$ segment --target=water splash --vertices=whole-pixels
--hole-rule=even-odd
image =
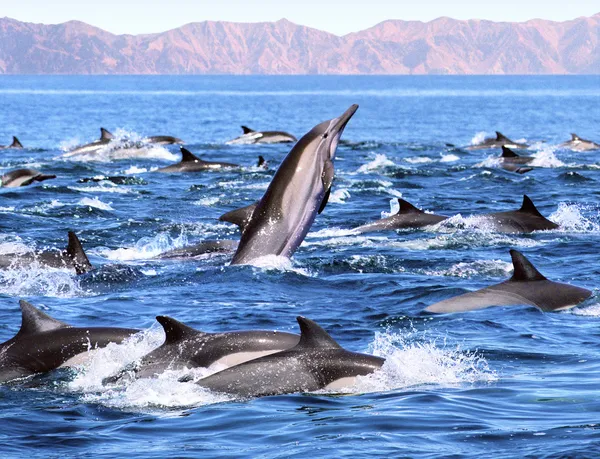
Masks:
[[[346,189],[344,188],[340,188],[342,189],[337,189],[330,194],[329,201],[327,202],[331,203],[340,204],[344,204],[351,196],[350,192]]]
[[[560,228],[556,231],[563,232],[576,232],[583,233],[600,232],[600,217],[598,210],[581,204],[569,204],[562,202],[558,206],[557,210],[549,216],[550,220],[558,224]],[[592,211],[592,208],[596,213],[594,222],[583,215],[583,211]]]
[[[376,154],[373,160],[359,167],[357,171],[359,173],[369,173],[373,172],[389,167],[395,166],[395,163],[387,158],[387,156],[383,154]]]
[[[489,137],[487,133],[485,131],[481,131],[477,133],[476,133],[474,137],[471,140],[470,145],[478,145],[484,142],[484,140],[488,137]]]
[[[41,266],[38,262],[33,262],[25,267],[0,270],[0,293],[7,295],[20,297],[35,296],[42,296],[62,298],[69,298],[85,296],[90,293],[82,289],[78,279],[72,271],[64,269],[50,268],[45,266]]]
[[[464,278],[469,278],[478,276],[491,277],[506,277],[513,271],[513,264],[500,260],[478,260],[473,262],[463,262],[455,264],[447,269],[437,270],[425,270],[423,274],[431,276],[442,276]]]
[[[101,210],[110,211],[114,210],[111,205],[103,202],[97,197],[92,198],[84,197],[77,204],[81,206],[86,206],[96,208]]]
[[[143,260],[153,258],[164,252],[183,247],[188,244],[188,239],[186,231],[182,229],[181,233],[177,237],[172,237],[168,232],[161,232],[152,237],[146,237],[142,238],[136,242],[135,246],[130,248],[106,249],[101,250],[100,253],[103,257],[113,261],[120,261]]]

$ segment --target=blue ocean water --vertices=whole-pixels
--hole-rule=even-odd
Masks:
[[[599,455],[600,309],[598,298],[600,221],[598,152],[579,153],[557,148],[574,133],[600,141],[600,77],[301,77],[1,76],[0,81],[0,144],[8,144],[16,134],[26,149],[0,151],[0,171],[29,166],[59,177],[30,187],[0,189],[0,254],[65,245],[67,230],[77,231],[97,272],[78,277],[66,271],[35,266],[0,271],[0,342],[13,337],[20,327],[19,299],[26,299],[58,319],[75,325],[136,327],[145,331],[133,341],[98,351],[86,366],[0,387],[0,451],[4,457],[116,457],[372,457],[593,457]],[[168,315],[202,330],[274,329],[297,332],[296,315],[313,318],[347,349],[378,354],[387,358],[384,368],[345,393],[297,394],[250,400],[228,400],[178,381],[179,373],[109,388],[102,386],[101,380],[160,344],[164,335],[154,316]],[[240,237],[236,227],[216,220],[222,213],[258,200],[290,145],[228,145],[224,142],[241,134],[240,124],[263,130],[286,130],[299,137],[320,122],[339,115],[354,102],[361,106],[345,130],[335,163],[336,175],[331,200],[290,262],[276,258],[257,266],[229,267],[227,254],[182,261],[155,259],[162,252],[206,239]],[[548,278],[589,288],[595,294],[580,306],[562,313],[543,313],[531,307],[497,307],[463,314],[433,315],[422,311],[429,304],[509,278],[511,247],[523,252]],[[153,173],[156,168],[178,161],[178,147],[158,147],[142,156],[92,161],[60,158],[70,147],[97,139],[101,125],[124,139],[164,134],[182,137],[190,150],[204,159],[242,164],[242,169],[183,175]],[[524,193],[531,197],[542,213],[561,225],[560,230],[521,235],[503,234],[472,226],[470,215],[519,208]],[[436,214],[457,215],[450,224],[426,231],[404,231],[353,235],[348,229],[388,214],[399,196]],[[521,176],[497,168],[497,151],[467,151],[459,147],[478,142],[496,131],[533,145],[527,153],[535,156],[535,170]],[[125,175],[124,184],[81,179]],[[271,163],[267,172],[254,166],[260,154]]]

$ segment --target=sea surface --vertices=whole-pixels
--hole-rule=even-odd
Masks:
[[[97,351],[86,365],[0,386],[0,454],[4,457],[383,457],[435,458],[440,457],[597,457],[600,453],[600,152],[576,153],[557,147],[573,133],[600,142],[600,77],[494,77],[4,76],[0,78],[0,144],[9,144],[16,134],[26,149],[0,151],[0,172],[28,166],[59,177],[30,187],[0,189],[0,254],[66,246],[67,230],[76,230],[96,270],[84,276],[36,265],[0,271],[0,343],[17,334],[21,320],[18,299],[26,299],[55,318],[79,326],[127,326],[143,330],[134,340]],[[206,392],[172,372],[161,377],[105,387],[100,381],[160,344],[164,335],[154,316],[166,314],[203,331],[266,329],[298,332],[297,315],[317,320],[344,348],[386,357],[384,368],[344,391],[239,399]],[[230,255],[220,254],[189,260],[159,260],[159,253],[208,239],[240,238],[236,227],[216,220],[223,213],[259,200],[290,145],[226,145],[245,125],[258,130],[285,130],[299,137],[324,120],[338,116],[353,103],[361,105],[344,132],[335,163],[336,176],[330,201],[291,260],[271,256],[254,266],[229,266]],[[505,280],[511,275],[510,248],[523,252],[547,278],[589,288],[594,296],[572,310],[548,314],[527,306],[495,307],[468,313],[437,315],[422,312],[428,304]],[[72,147],[95,140],[103,126],[125,141],[151,135],[174,135],[202,159],[241,164],[239,169],[182,175],[152,172],[179,160],[178,146],[159,147],[118,160],[108,154],[86,160],[60,157]],[[472,215],[520,208],[524,193],[561,229],[530,234],[500,234],[474,223]],[[449,223],[428,229],[352,235],[349,229],[396,211],[399,196],[428,211],[454,216]],[[516,141],[530,142],[535,169],[523,176],[498,168],[498,151],[463,149],[498,130]],[[268,171],[255,166],[259,154],[269,161]],[[101,177],[125,176],[116,184]]]

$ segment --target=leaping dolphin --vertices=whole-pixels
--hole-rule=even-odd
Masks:
[[[425,310],[430,312],[441,313],[462,312],[486,308],[492,306],[530,305],[546,312],[559,311],[573,307],[591,296],[592,292],[586,289],[566,284],[551,281],[542,275],[524,255],[515,250],[510,250],[514,269],[513,275],[509,280],[475,291],[471,292],[430,305]]]
[[[111,343],[119,343],[139,331],[134,329],[101,327],[73,327],[57,320],[42,312],[26,301],[21,300],[20,305],[22,312],[22,322],[20,330],[14,337],[0,345],[0,382],[5,382],[18,378],[23,378],[34,374],[48,372],[62,366],[70,366],[82,363],[92,350],[104,347]]]
[[[372,373],[380,368],[386,360],[376,356],[348,351],[342,348],[326,331],[313,321],[300,316],[296,318],[300,326],[301,334],[299,343],[290,349],[262,357],[231,367],[199,380],[197,384],[212,391],[247,397],[254,397],[301,392],[312,392],[322,389],[338,389],[351,386],[357,376],[364,376]]]
[[[534,231],[549,230],[556,229],[560,226],[549,220],[542,215],[528,196],[524,194],[521,208],[515,211],[507,211],[481,215],[481,217],[491,224],[495,231],[507,233],[526,233]]]
[[[468,150],[475,150],[486,149],[499,148],[503,146],[506,146],[510,148],[523,149],[529,147],[529,145],[522,143],[518,143],[513,141],[505,136],[501,132],[496,131],[496,138],[492,137],[486,138],[481,143],[464,147]]]
[[[13,140],[11,144],[9,145],[0,145],[0,150],[7,149],[21,149],[25,148],[23,146],[16,136],[13,136]]]
[[[15,169],[17,170],[9,171],[0,177],[0,186],[5,187],[18,187],[30,185],[36,182],[41,182],[45,180],[57,178],[55,174],[44,174],[34,169]]]
[[[259,330],[237,331],[218,333],[208,333],[197,330],[166,316],[156,316],[157,321],[162,325],[165,332],[165,342],[159,347],[143,357],[131,370],[125,370],[116,376],[108,378],[103,382],[114,382],[127,375],[139,378],[156,376],[167,370],[180,370],[188,368],[208,367],[214,364],[224,365],[230,367],[247,361],[294,347],[299,341],[299,335],[283,332]]]
[[[242,125],[243,135],[234,139],[227,141],[226,144],[263,144],[284,143],[295,142],[298,140],[294,136],[286,132],[278,131],[256,131]]]
[[[375,231],[381,231],[398,229],[419,228],[436,224],[447,219],[447,216],[426,213],[414,206],[406,200],[398,198],[399,210],[396,214],[386,218],[381,219],[371,223],[363,225],[353,229],[354,232],[363,233]]]
[[[230,264],[247,264],[262,256],[275,255],[290,257],[301,243],[312,225],[317,213],[321,213],[327,203],[333,181],[334,171],[333,161],[339,140],[347,123],[358,109],[358,105],[352,105],[339,117],[322,123],[316,126],[299,140],[280,165],[262,199],[258,202],[250,220],[242,234],[238,248]]]
[[[42,251],[34,253],[8,253],[0,255],[0,268],[17,267],[28,266],[36,262],[48,267],[59,268],[66,268],[75,270],[76,274],[83,274],[93,269],[92,265],[84,251],[80,241],[74,232],[68,231],[68,245],[64,250]]]
[[[155,172],[169,173],[182,172],[196,172],[226,168],[235,168],[240,166],[236,164],[223,162],[217,162],[205,161],[196,156],[184,147],[180,147],[182,159],[179,163],[164,167],[156,170]]]
[[[68,152],[63,155],[63,157],[68,157],[85,154],[93,154],[97,153],[103,149],[114,139],[114,135],[103,127],[100,128],[101,134],[99,139],[90,143],[79,146],[72,149]]]
[[[570,149],[574,151],[580,151],[580,152],[596,150],[600,149],[600,144],[596,143],[592,141],[580,138],[577,134],[573,133],[571,135],[572,139],[559,145],[559,147],[564,148]]]

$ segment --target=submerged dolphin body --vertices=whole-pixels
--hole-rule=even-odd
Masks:
[[[244,134],[241,136],[226,142],[226,144],[263,144],[284,143],[295,142],[298,140],[294,136],[286,132],[278,131],[255,131],[245,126],[241,126]]]
[[[559,225],[545,218],[537,209],[534,204],[528,196],[524,194],[521,208],[515,211],[509,211],[486,214],[479,217],[490,223],[495,231],[507,233],[526,233],[534,231],[558,229]]]
[[[200,243],[184,247],[167,251],[160,254],[157,258],[164,259],[181,259],[197,257],[204,255],[218,253],[234,253],[238,246],[238,241],[234,240],[223,239],[221,240],[212,240],[200,242]]]
[[[34,374],[48,372],[62,366],[71,366],[82,362],[91,350],[104,347],[111,343],[119,343],[139,331],[134,329],[101,327],[73,327],[57,320],[42,312],[26,301],[21,300],[20,305],[22,312],[22,324],[20,330],[14,337],[0,345],[0,382],[5,382],[18,378],[26,377]]]
[[[447,219],[448,217],[440,215],[426,213],[414,206],[406,200],[398,198],[399,210],[396,214],[353,229],[354,232],[363,233],[375,231],[381,231],[398,229],[419,228],[436,224]]]
[[[68,234],[68,245],[64,250],[44,251],[33,253],[8,253],[0,255],[0,269],[11,267],[19,267],[28,266],[36,262],[48,267],[73,269],[78,274],[83,274],[93,269],[91,264],[78,238],[74,232],[70,231]]]
[[[154,172],[170,173],[187,172],[197,172],[227,168],[233,168],[240,167],[239,165],[230,163],[205,161],[196,156],[184,147],[181,147],[182,160],[179,163],[158,169]]]
[[[0,150],[7,149],[21,149],[25,148],[23,146],[16,136],[13,136],[13,140],[11,144],[9,145],[0,145]]]
[[[430,312],[441,313],[462,312],[486,308],[492,306],[530,305],[546,312],[559,311],[573,307],[591,296],[592,292],[586,289],[566,284],[550,281],[540,273],[526,257],[516,250],[510,250],[514,269],[513,276],[508,280],[495,285],[471,292],[430,305],[425,310]]]
[[[36,182],[41,182],[45,180],[56,178],[56,175],[50,174],[44,174],[34,169],[15,169],[17,170],[9,171],[0,177],[0,183],[2,187],[18,187],[30,185]]]
[[[234,366],[197,381],[197,384],[212,391],[246,397],[254,397],[301,392],[311,392],[323,389],[337,389],[351,386],[357,376],[364,376],[372,373],[380,368],[386,360],[376,356],[348,351],[344,349],[322,328],[314,322],[303,317],[297,317],[301,331],[300,342],[292,348]]]
[[[559,147],[564,148],[570,149],[574,151],[581,151],[579,152],[596,150],[600,149],[600,144],[596,143],[592,141],[580,138],[577,134],[573,133],[571,135],[572,139],[559,145]]]
[[[512,150],[503,145],[502,147],[502,153],[500,159],[500,166],[504,169],[509,171],[518,173],[522,174],[531,171],[533,167],[527,167],[523,166],[532,163],[535,158],[530,156],[523,156],[519,155]]]
[[[322,123],[316,126],[299,140],[280,165],[262,199],[258,202],[246,227],[242,234],[239,247],[230,264],[247,264],[262,256],[275,255],[290,257],[301,243],[312,225],[317,214],[326,207],[334,176],[333,161],[338,143],[345,126],[358,108],[358,105],[353,105],[339,117]]]
[[[158,136],[150,136],[143,139],[143,143],[148,143],[156,145],[163,145],[182,144],[185,142],[177,137],[160,135]]]
[[[284,332],[260,330],[238,331],[219,333],[208,333],[197,330],[167,316],[156,316],[165,331],[165,342],[159,347],[143,357],[133,370],[127,370],[114,377],[107,378],[104,382],[114,382],[127,375],[138,378],[153,377],[167,370],[180,370],[188,368],[208,367],[214,364],[224,365],[228,367],[294,347],[299,341],[299,335]]]
[[[518,143],[513,141],[505,136],[501,132],[496,131],[496,137],[485,138],[483,142],[465,147],[468,150],[477,150],[484,149],[501,148],[502,146],[506,146],[510,148],[528,148],[529,145],[522,143]]]

